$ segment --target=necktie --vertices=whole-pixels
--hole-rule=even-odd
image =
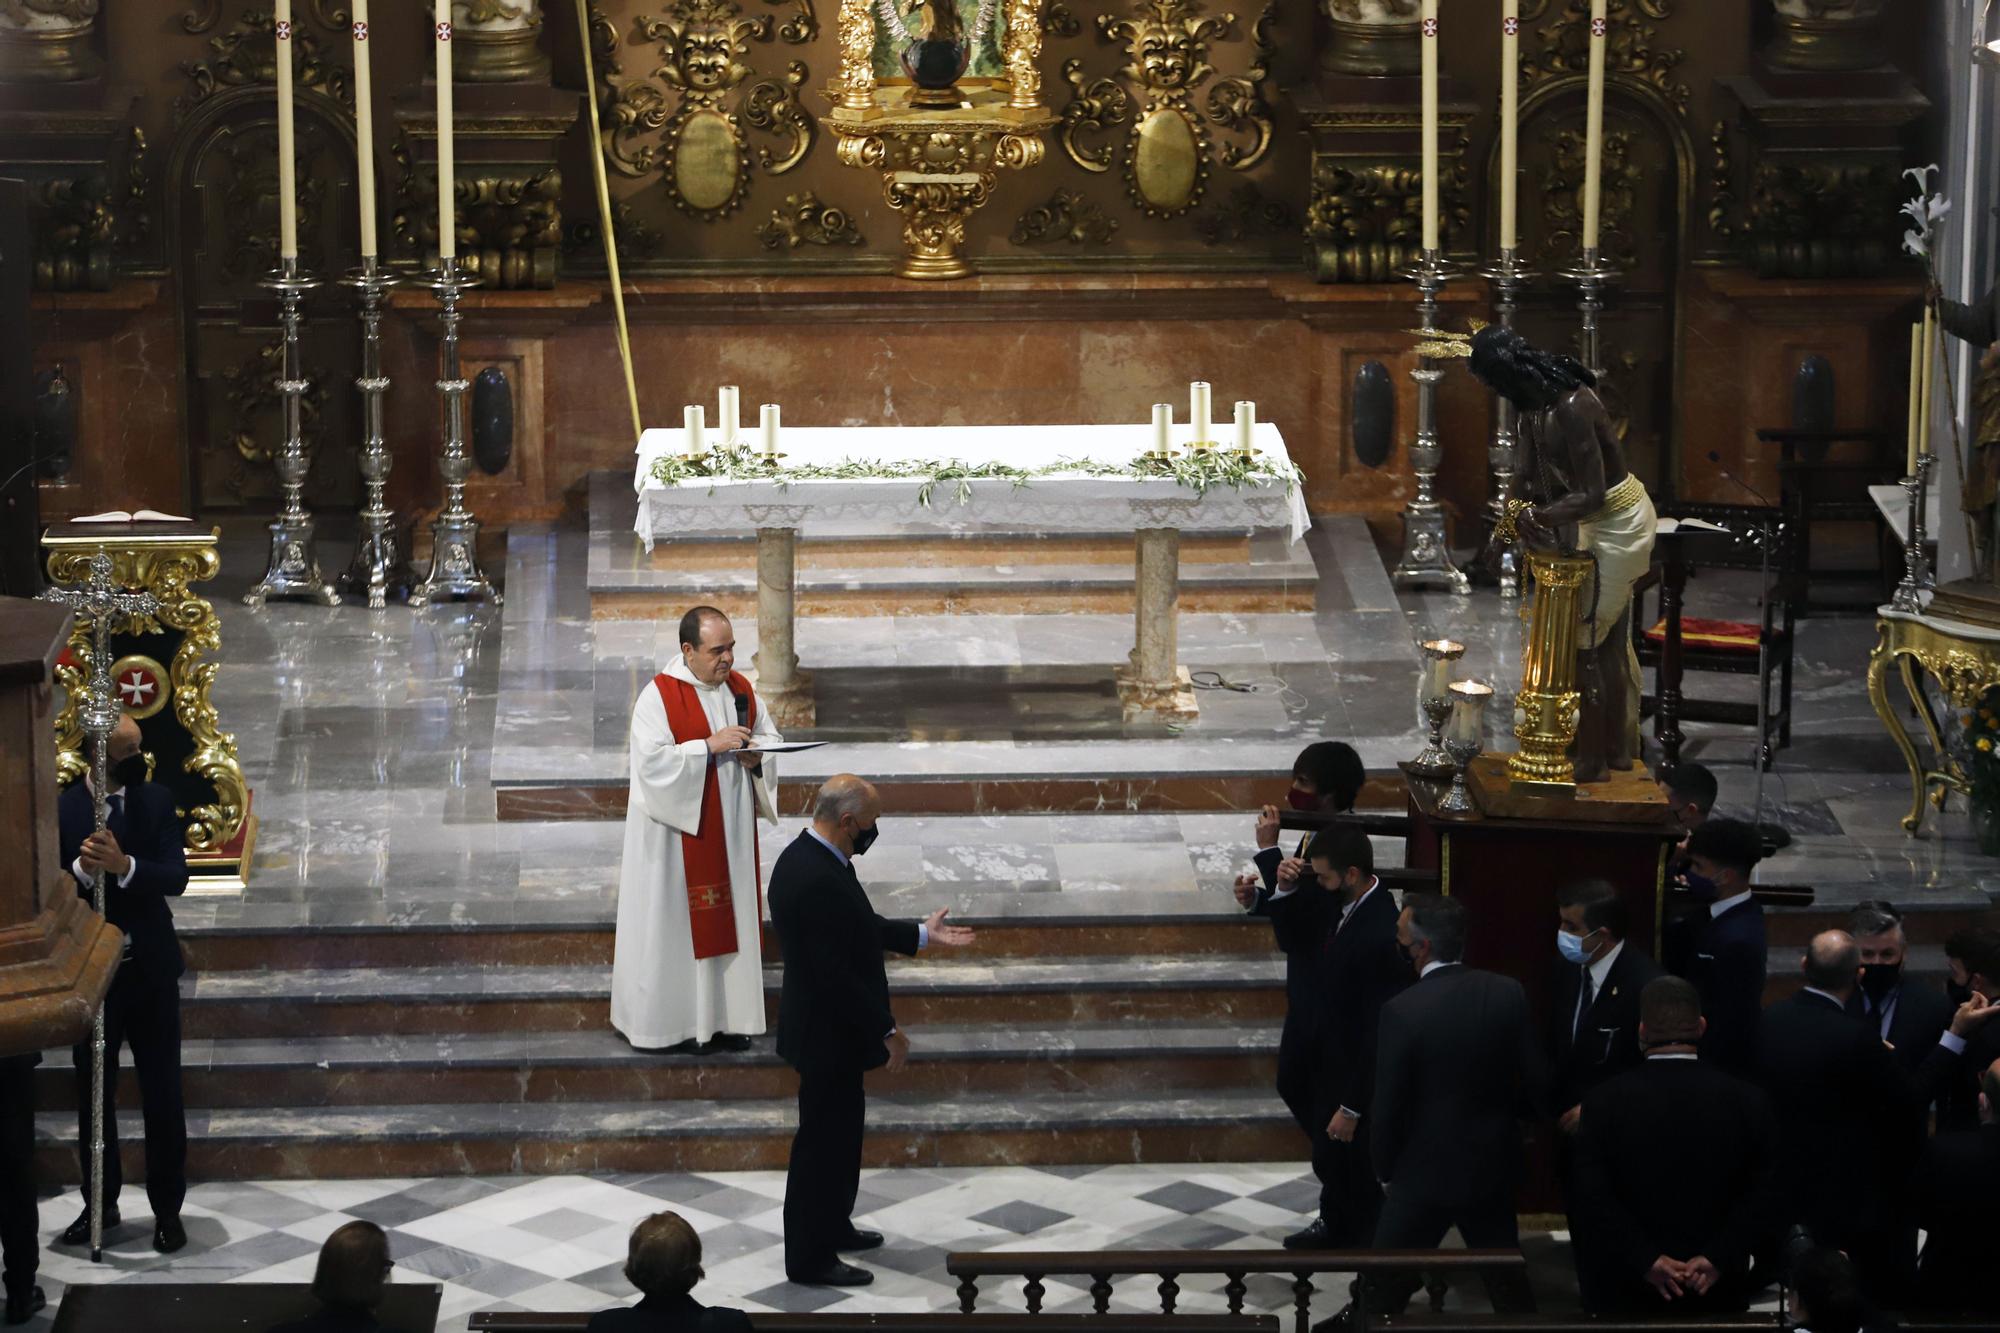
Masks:
[[[1572,1039],[1580,1028],[1582,1017],[1592,1004],[1594,996],[1593,982],[1589,965],[1585,964],[1581,966],[1578,1007],[1573,1022]]]

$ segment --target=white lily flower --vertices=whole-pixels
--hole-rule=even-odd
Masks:
[[[1913,181],[1919,192],[1925,191],[1929,184],[1929,178],[1934,174],[1938,173],[1939,168],[1935,163],[1924,167],[1907,169],[1902,174]]]
[[[1904,232],[1903,248],[1907,253],[1919,258],[1927,257],[1927,249],[1926,238],[1916,231],[1912,230]]]

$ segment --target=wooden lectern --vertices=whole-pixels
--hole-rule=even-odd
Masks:
[[[84,1038],[109,986],[122,949],[122,935],[80,899],[74,878],[59,867],[57,748],[51,723],[55,664],[68,638],[70,613],[60,606],[14,598],[0,598],[0,843],[13,853],[0,860],[0,1057],[68,1045]]]

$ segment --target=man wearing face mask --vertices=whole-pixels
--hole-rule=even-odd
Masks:
[[[1685,762],[1680,764],[1662,767],[1656,778],[1657,785],[1669,804],[1671,813],[1686,834],[1690,834],[1706,820],[1717,798],[1719,785],[1712,771],[1699,763]],[[1668,869],[1669,882],[1679,886],[1687,872],[1685,836],[1671,856]]]
[[[1907,947],[1902,918],[1889,903],[1879,901],[1859,904],[1850,914],[1846,928],[1859,947],[1862,966],[1860,986],[1848,1005],[1849,1013],[1865,1021],[1893,1051],[1905,1070],[1916,1072],[1952,1021],[1954,1007],[1937,986],[1904,982],[1903,969]]]
[[[1754,1077],[1767,964],[1767,944],[1763,910],[1752,894],[1751,876],[1762,855],[1761,837],[1753,826],[1737,820],[1707,820],[1690,835],[1687,845],[1687,887],[1696,904],[1669,927],[1664,954],[1668,969],[1696,984],[1708,1026],[1701,1047],[1702,1058],[1737,1076]]]
[[[1619,1073],[1638,1066],[1644,1057],[1638,1042],[1641,991],[1662,971],[1645,952],[1625,946],[1628,908],[1611,883],[1587,879],[1565,887],[1558,895],[1559,923],[1556,942],[1561,961],[1557,969],[1552,1012],[1553,1083],[1559,1130],[1567,1137],[1577,1132],[1584,1095],[1592,1088]]]
[[[851,1219],[858,1189],[865,1111],[863,1075],[874,1068],[903,1069],[911,1044],[891,1013],[884,952],[913,955],[928,945],[962,946],[973,942],[973,930],[947,923],[948,909],[939,908],[924,923],[888,921],[875,913],[851,863],[868,850],[879,834],[880,798],[871,783],[846,773],[828,779],[818,791],[811,825],[781,853],[771,872],[768,901],[784,964],[776,1050],[799,1074],[798,1127],[790,1154],[784,1208],[785,1261],[788,1280],[809,1285],[860,1286],[873,1282],[873,1272],[841,1261],[839,1252],[873,1249],[884,1243],[880,1233],[856,1229]]]
[[[1954,1010],[1976,995],[2000,1002],[2000,932],[1985,926],[1967,926],[1954,931],[1946,940],[1944,950],[1949,972],[1944,994]],[[1940,1094],[1937,1107],[1939,1131],[1973,1129],[1979,1122],[1977,1106],[1978,1087],[1974,1077],[1954,1077]],[[1964,1070],[1980,1071],[2000,1059],[2000,1023],[1989,1023],[1968,1038]]]
[[[139,724],[128,715],[120,718],[107,743],[109,790],[106,828],[97,830],[89,775],[63,790],[58,807],[62,859],[87,894],[97,872],[104,873],[104,916],[126,936],[124,956],[103,1005],[106,1040],[104,1232],[120,1225],[119,1201],[122,1179],[113,1106],[119,1050],[129,1044],[140,1091],[145,1143],[146,1190],[155,1221],[153,1246],[164,1254],[180,1250],[187,1240],[179,1215],[185,1194],[186,1132],[182,1089],[179,979],[185,968],[167,901],[186,890],[185,831],[170,791],[147,780]],[[76,1247],[89,1244],[90,1045],[85,1041],[74,1048],[84,1211],[61,1235],[62,1242]]]

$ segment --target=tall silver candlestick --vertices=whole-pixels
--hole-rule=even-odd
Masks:
[[[1891,607],[1895,610],[1913,614],[1923,611],[1923,594],[1934,588],[1935,582],[1925,545],[1927,538],[1925,511],[1931,470],[1936,465],[1936,455],[1927,452],[1919,455],[1915,474],[1901,479],[1908,506],[1908,528],[1905,546],[1905,575],[1892,594]]]
[[[460,273],[455,258],[445,258],[427,285],[437,293],[442,329],[440,378],[436,383],[446,406],[446,432],[439,464],[445,488],[444,504],[432,524],[433,558],[429,574],[410,591],[411,605],[457,597],[481,597],[498,604],[501,596],[480,568],[476,548],[478,521],[464,505],[464,484],[470,468],[464,435],[464,399],[469,383],[462,377],[459,347],[459,296],[478,280]]]
[[[1503,598],[1513,598],[1520,592],[1520,552],[1518,540],[1510,535],[1504,522],[1507,502],[1512,493],[1519,461],[1519,412],[1507,397],[1495,393],[1495,427],[1487,452],[1491,487],[1486,507],[1487,541],[1474,565],[1474,572],[1496,583]],[[1505,249],[1495,262],[1480,272],[1493,283],[1495,323],[1504,328],[1513,328],[1519,290],[1536,277],[1534,270],[1522,262],[1517,249]]]
[[[1579,344],[1580,360],[1601,382],[1605,373],[1603,363],[1599,317],[1604,307],[1603,294],[1607,285],[1617,274],[1616,268],[1604,260],[1598,249],[1585,249],[1575,267],[1563,271],[1562,275],[1578,283],[1581,321]]]
[[[1405,543],[1401,557],[1391,576],[1398,588],[1435,587],[1458,593],[1469,593],[1469,579],[1452,561],[1447,542],[1445,512],[1436,494],[1436,476],[1443,452],[1437,431],[1437,387],[1445,372],[1436,359],[1421,355],[1412,374],[1418,389],[1417,439],[1410,453],[1417,491],[1404,509]],[[1438,251],[1428,249],[1407,275],[1415,279],[1420,295],[1418,308],[1423,337],[1432,338],[1437,327],[1438,295],[1454,270]]]
[[[362,331],[362,372],[355,382],[362,398],[364,436],[358,464],[365,489],[356,550],[339,583],[343,591],[365,595],[369,608],[383,609],[391,592],[402,593],[408,586],[407,569],[398,549],[393,516],[384,499],[384,486],[393,461],[383,431],[383,399],[390,382],[382,370],[380,337],[383,299],[399,280],[382,267],[375,256],[364,256],[361,266],[342,281],[360,294]]]
[[[263,578],[243,595],[247,606],[262,606],[268,598],[305,597],[329,606],[338,604],[338,595],[321,574],[313,542],[314,522],[303,501],[303,489],[312,461],[302,435],[302,399],[310,383],[303,375],[300,345],[303,297],[321,284],[300,272],[296,258],[288,258],[260,283],[278,292],[282,327],[282,376],[277,385],[283,401],[284,437],[272,461],[283,491],[280,512],[270,525],[269,563]]]

